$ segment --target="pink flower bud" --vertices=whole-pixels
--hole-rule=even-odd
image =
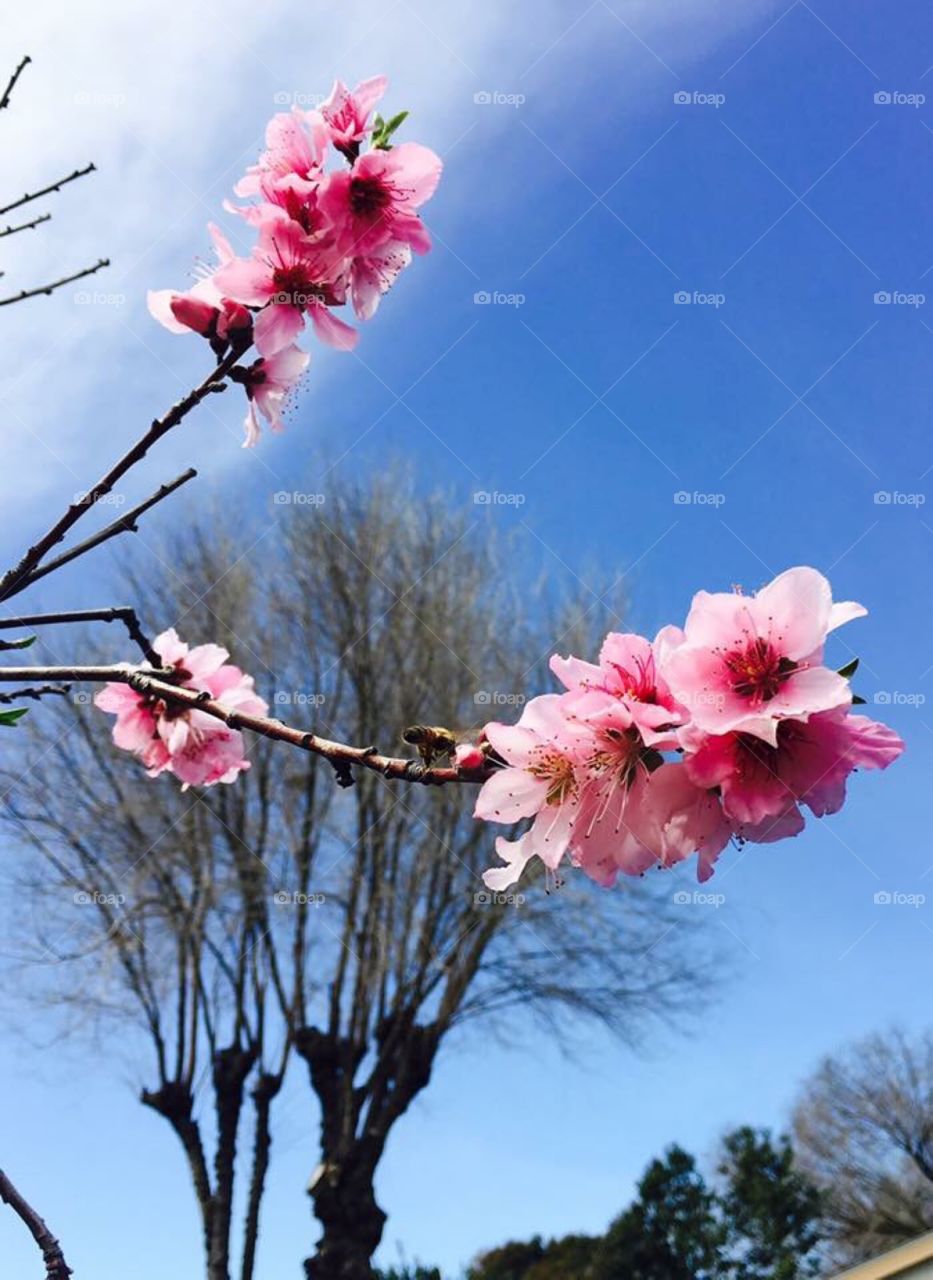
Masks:
[[[482,749],[474,743],[465,743],[455,746],[455,763],[459,769],[471,771],[483,768],[486,762],[486,757]]]
[[[172,296],[170,307],[173,317],[181,324],[204,336],[213,334],[218,315],[217,308],[189,294]]]

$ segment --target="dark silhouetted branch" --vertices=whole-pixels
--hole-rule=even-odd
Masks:
[[[26,687],[6,692],[0,692],[0,703],[5,705],[26,699],[35,701],[39,701],[46,696],[67,696],[71,690],[71,685],[44,685]]]
[[[137,532],[136,521],[140,516],[197,475],[196,469],[190,468],[172,481],[162,485],[158,490],[143,502],[125,513],[122,517],[54,559],[49,561],[32,572],[23,586],[27,586],[74,560],[113,537],[125,532]]]
[[[0,307],[23,301],[34,296],[49,295],[58,289],[68,284],[94,274],[110,265],[110,259],[102,258],[94,265],[85,269],[42,286],[22,291],[17,294],[0,299]]]
[[[67,1280],[72,1274],[71,1268],[66,1263],[61,1246],[44,1221],[17,1190],[7,1176],[0,1169],[0,1200],[9,1205],[26,1226],[40,1250],[46,1267],[46,1280]]]
[[[241,353],[232,350],[208,375],[199,385],[180,400],[161,418],[155,419],[143,435],[80,500],[73,502],[49,530],[27,551],[18,564],[8,571],[0,581],[0,600],[9,599],[27,586],[29,577],[45,556],[66,534],[87,510],[113,489],[126,472],[143,459],[153,444],[184,419],[186,415],[210,394],[225,388],[224,380],[237,362]]]
[[[160,659],[142,629],[135,610],[127,605],[100,608],[36,614],[0,619],[0,629],[27,628],[44,625],[73,624],[88,622],[121,622],[126,628],[132,641],[137,644],[148,662],[156,668],[160,667]]]
[[[9,106],[12,93],[20,76],[27,65],[31,64],[31,57],[25,54],[14,71],[0,100],[0,110],[6,109]]]
[[[90,163],[85,167],[77,170],[63,178],[49,185],[34,192],[25,194],[20,198],[7,205],[0,208],[0,216],[46,195],[58,192],[66,185],[95,171],[96,167],[94,163]]]
[[[52,215],[49,212],[36,217],[30,221],[16,225],[9,225],[0,231],[0,238],[8,236],[24,230],[31,229],[50,220]]]

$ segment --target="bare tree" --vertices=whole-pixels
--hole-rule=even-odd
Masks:
[[[238,1275],[253,1277],[274,1102],[290,1060],[306,1074],[320,1119],[320,1161],[309,1190],[322,1235],[304,1271],[313,1280],[368,1277],[386,1217],[374,1194],[374,1176],[393,1126],[429,1081],[437,1052],[447,1033],[480,1020],[538,1018],[559,1035],[572,1035],[582,1020],[596,1020],[629,1042],[703,1000],[711,954],[671,904],[670,883],[661,873],[613,895],[577,879],[548,896],[541,882],[500,901],[485,891],[479,873],[494,860],[492,834],[470,816],[470,791],[461,786],[405,786],[365,769],[352,781],[334,760],[254,739],[249,772],[236,787],[181,793],[167,780],[145,781],[134,760],[109,750],[107,722],[93,711],[64,705],[34,725],[30,760],[13,762],[6,775],[7,817],[30,849],[24,875],[43,906],[38,944],[59,963],[45,969],[44,993],[77,1012],[134,1017],[148,1036],[152,1081],[141,1100],[167,1120],[181,1142],[202,1216],[209,1280],[231,1275],[231,1219],[245,1111],[252,1113],[244,1248]],[[191,639],[209,633],[256,673],[270,701],[343,742],[393,745],[410,723],[476,724],[544,678],[544,657],[556,647],[588,646],[607,617],[589,598],[557,629],[546,599],[520,592],[522,573],[509,574],[510,550],[437,494],[422,498],[404,475],[391,473],[369,487],[347,484],[279,508],[272,528],[244,530],[240,516],[218,513],[159,551],[172,573],[155,588],[142,570],[127,577],[146,618],[175,624]]]
[[[800,1165],[823,1190],[825,1215],[841,1264],[855,1262],[933,1228],[933,1031],[913,1037],[895,1028],[861,1040],[840,1053],[826,1058],[801,1092],[794,1116],[795,1145]]]

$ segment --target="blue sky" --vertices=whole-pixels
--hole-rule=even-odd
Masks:
[[[529,563],[587,595],[591,574],[624,578],[631,627],[648,632],[684,617],[694,589],[753,588],[787,566],[810,562],[871,611],[833,642],[839,663],[860,655],[859,691],[907,739],[908,753],[887,775],[856,778],[846,811],[790,842],[726,855],[713,884],[725,898],[709,928],[728,931],[739,962],[692,1037],[662,1036],[639,1058],[595,1036],[571,1063],[538,1035],[506,1048],[478,1037],[445,1051],[430,1090],[397,1128],[380,1176],[379,1197],[390,1215],[383,1258],[396,1247],[450,1268],[506,1236],[598,1229],[624,1204],[645,1161],[674,1139],[705,1155],[731,1123],[783,1124],[799,1081],[826,1050],[893,1020],[923,1025],[933,956],[933,856],[924,819],[933,740],[933,655],[926,640],[933,531],[929,406],[933,339],[933,247],[928,236],[933,124],[933,32],[922,0],[880,6],[843,0],[769,4],[513,0],[480,17],[466,5],[352,3],[338,25],[333,8],[280,0],[257,14],[244,4],[204,4],[170,31],[92,3],[80,23],[60,4],[18,18],[4,45],[5,63],[27,48],[36,61],[3,125],[20,166],[12,190],[94,156],[102,172],[61,197],[51,226],[35,234],[15,275],[112,254],[114,270],[91,281],[92,304],[63,295],[16,309],[4,369],[6,467],[18,477],[0,526],[10,556],[60,499],[88,485],[121,441],[198,376],[203,352],[156,329],[144,311],[145,288],[181,282],[279,94],[326,92],[331,79],[390,72],[392,108],[413,107],[408,134],[444,153],[447,173],[427,216],[437,249],[403,279],[351,357],[316,349],[308,386],[285,435],[240,452],[240,403],[227,394],[167,443],[151,473],[155,482],[194,461],[204,489],[224,488],[272,525],[275,490],[306,487],[308,461],[323,446],[336,469],[367,472],[394,452],[412,458],[422,484],[445,483],[477,519],[517,526]],[[88,1047],[47,1048],[42,1024],[21,1024],[4,1037],[3,1157],[69,1245],[78,1274],[123,1276],[128,1255],[139,1280],[188,1269],[198,1235],[177,1155],[164,1128],[137,1105],[132,1054],[118,1079]],[[281,1110],[261,1276],[285,1275],[314,1236],[302,1187],[315,1159],[298,1090]],[[24,1271],[33,1261],[16,1222],[0,1217],[0,1250]],[[72,579],[73,604],[94,603],[109,569],[103,554],[97,584]],[[876,904],[875,893],[929,894],[922,907]],[[478,490],[521,495],[522,505],[475,506]],[[192,489],[176,497],[169,519],[183,519]]]

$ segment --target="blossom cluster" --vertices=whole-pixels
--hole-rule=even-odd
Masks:
[[[390,140],[408,113],[401,113],[387,122],[373,113],[388,84],[382,75],[363,82],[351,92],[340,80],[319,108],[278,113],[267,124],[264,151],[234,187],[234,195],[249,202],[241,205],[225,202],[225,209],[242,217],[257,235],[250,257],[238,257],[226,236],[214,224],[209,227],[217,259],[188,291],[158,290],[149,293],[149,308],[154,317],[173,332],[196,332],[208,340],[217,356],[246,352],[254,343],[259,356],[249,367],[235,367],[230,376],[243,384],[247,396],[246,445],[254,445],[260,433],[260,414],[275,431],[281,429],[282,406],[308,366],[310,356],[294,342],[309,321],[319,341],[341,350],[352,350],[358,339],[357,331],[333,312],[349,300],[358,319],[369,320],[414,253],[427,253],[432,242],[417,210],[434,194],[441,174],[441,161],[432,150],[410,141],[396,146]]]
[[[138,692],[125,683],[109,683],[95,696],[95,705],[103,711],[117,715],[112,737],[116,745],[140,757],[151,778],[170,771],[187,787],[233,782],[249,766],[241,733],[200,709],[169,703],[160,697]],[[189,648],[171,627],[156,638],[152,646],[165,668],[172,668],[171,684],[205,693],[230,711],[261,716],[269,710],[266,702],[255,693],[253,678],[228,662],[229,651],[213,643]]]
[[[652,641],[635,634],[609,633],[595,663],[555,655],[549,665],[566,691],[531,699],[516,725],[487,724],[483,736],[501,763],[484,784],[475,806],[476,817],[505,825],[532,818],[531,826],[515,840],[498,837],[495,848],[504,864],[484,873],[485,885],[498,892],[516,883],[530,860],[537,857],[554,874],[565,857],[601,885],[613,885],[619,874],[640,875],[653,866],[669,867],[697,853],[699,880],[707,880],[720,853],[730,841],[764,843],[799,834],[804,826],[803,805],[818,817],[840,810],[848,776],[856,768],[884,768],[901,754],[904,744],[892,730],[852,710],[851,666],[835,672],[823,662],[827,634],[867,611],[855,602],[833,603],[828,580],[813,568],[799,567],[784,572],[756,594],[698,592],[682,629],[668,625]]]

